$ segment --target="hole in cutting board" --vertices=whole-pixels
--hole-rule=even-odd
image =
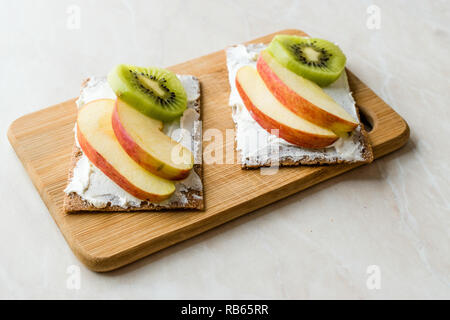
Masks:
[[[373,127],[373,120],[369,114],[364,113],[363,109],[358,106],[358,108],[360,112],[360,119],[366,131],[368,132],[372,131]]]

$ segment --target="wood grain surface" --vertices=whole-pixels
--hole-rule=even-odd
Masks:
[[[233,219],[356,167],[358,165],[340,165],[317,167],[282,168],[276,175],[261,175],[259,170],[243,171],[239,164],[228,165],[204,164],[205,212],[179,211],[127,213],[65,214],[62,209],[63,196],[74,138],[72,131],[76,117],[75,98],[62,103],[22,117],[12,123],[8,132],[8,138],[63,235],[77,257],[90,269],[101,272],[116,269],[162,249],[199,234]],[[225,130],[234,128],[231,116],[231,109],[228,105],[229,90],[225,51],[223,50],[168,68],[177,73],[195,75],[200,79],[202,88],[203,130],[216,127],[225,134]],[[352,73],[348,72],[351,89],[362,114],[374,126],[369,135],[376,159],[403,146],[409,138],[409,128],[405,121]],[[274,34],[253,40],[248,43],[270,42]],[[303,35],[299,30],[285,30],[278,33]]]

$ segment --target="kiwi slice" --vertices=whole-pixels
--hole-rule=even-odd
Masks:
[[[345,67],[346,60],[345,56],[338,46],[326,40],[315,38],[305,38],[297,36],[285,35],[276,35],[268,47],[268,50],[279,63],[293,72],[310,80],[323,87],[329,85],[338,79]]]
[[[147,116],[166,122],[174,120],[182,115],[187,106],[187,98],[185,90],[180,81],[174,73],[164,69],[152,67],[140,67],[122,64],[115,67],[108,75],[108,81],[116,96]]]

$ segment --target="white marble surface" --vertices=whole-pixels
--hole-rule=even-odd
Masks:
[[[1,47],[0,102],[1,179],[0,268],[0,298],[333,298],[450,298],[450,201],[449,100],[450,5],[449,1],[216,1],[132,1],[31,0],[27,1],[3,1],[0,22]],[[348,57],[348,67],[407,120],[411,128],[411,140],[404,148],[372,164],[321,184],[191,240],[173,247],[112,273],[96,274],[83,267],[71,252],[7,140],[7,126],[17,117],[78,95],[80,80],[90,74],[103,75],[116,63],[168,66],[284,28],[303,29],[311,34],[338,42]],[[373,2],[381,9],[381,29],[367,29],[367,9]],[[67,268],[72,265],[81,266],[81,286],[78,291],[67,288]],[[366,285],[369,265],[378,265],[381,272],[381,288],[370,290]],[[68,10],[72,4],[80,7],[80,29],[67,28]]]

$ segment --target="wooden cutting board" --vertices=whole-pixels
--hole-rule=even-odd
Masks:
[[[358,165],[342,165],[315,167],[282,168],[276,175],[261,175],[259,170],[247,171],[241,170],[240,165],[204,165],[205,211],[167,212],[75,214],[67,215],[62,210],[63,196],[74,138],[73,129],[77,111],[74,99],[62,103],[22,117],[13,122],[9,128],[8,135],[10,141],[55,221],[76,256],[90,269],[101,272],[115,269],[222,224],[226,222],[356,167]],[[213,127],[219,129],[225,134],[225,130],[234,128],[231,116],[231,109],[228,105],[229,89],[225,51],[223,50],[169,68],[176,73],[196,75],[202,84],[203,131]],[[352,73],[348,72],[351,89],[362,114],[370,123],[373,128],[369,134],[376,159],[401,147],[408,141],[409,129],[405,121]],[[275,33],[249,42],[254,43],[269,43]],[[300,30],[286,30],[277,33],[304,35]]]

